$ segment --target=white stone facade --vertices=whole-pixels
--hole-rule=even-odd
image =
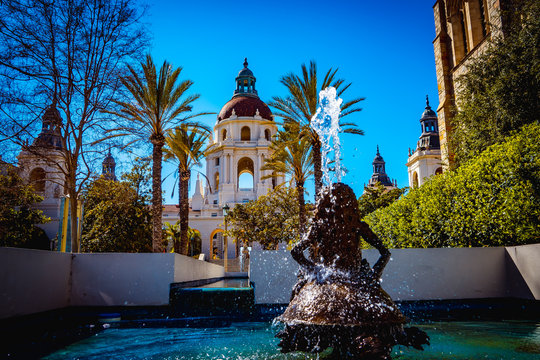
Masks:
[[[206,176],[197,178],[194,194],[190,201],[189,226],[201,232],[202,244],[202,251],[208,259],[224,257],[222,233],[225,227],[223,213],[223,208],[226,204],[231,209],[237,204],[255,200],[286,180],[281,176],[265,179],[263,177],[271,174],[260,169],[269,155],[271,140],[278,130],[267,105],[258,99],[253,73],[248,69],[246,61],[236,80],[237,86],[232,99],[224,105],[218,116],[214,128],[213,145],[217,150],[206,158]],[[176,223],[179,219],[177,205],[166,205],[163,214],[163,222]],[[227,258],[234,258],[238,256],[236,243],[230,238],[227,245]],[[240,176],[246,173],[253,179],[252,183],[241,187]]]
[[[408,169],[409,187],[418,187],[423,185],[427,179],[434,175],[438,174],[442,172],[441,151],[440,149],[436,150],[416,150],[408,159],[407,165]]]
[[[48,237],[52,239],[56,237],[59,227],[61,198],[64,194],[65,174],[58,168],[64,164],[63,157],[60,150],[50,149],[45,148],[41,149],[32,147],[27,151],[23,150],[18,156],[19,170],[19,176],[28,183],[34,186],[38,194],[44,197],[44,200],[33,206],[37,209],[43,211],[44,215],[52,220],[45,224],[38,224],[40,228],[44,229]],[[40,156],[40,151],[45,151],[46,153]]]

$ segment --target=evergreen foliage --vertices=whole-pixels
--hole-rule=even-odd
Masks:
[[[411,190],[408,194],[389,206],[378,210],[368,215],[365,219],[374,231],[385,243],[388,247],[400,248],[411,247],[430,247],[509,246],[540,242],[540,123],[525,125],[520,132],[508,138],[502,143],[493,145],[476,158],[453,171],[449,171],[432,178],[420,188]]]
[[[87,186],[83,195],[85,210],[81,244],[82,252],[152,252],[152,228],[150,208],[148,204],[150,197],[150,187],[149,160],[139,159],[131,173],[122,177],[123,181],[117,181],[107,180],[101,177],[96,179]]]
[[[399,198],[408,188],[399,188],[388,190],[380,183],[376,183],[375,187],[366,187],[364,192],[358,199],[359,211],[360,215],[360,219],[362,219],[369,214],[380,208],[388,206]]]
[[[188,226],[187,236],[188,240],[187,255],[191,256],[195,256],[201,253],[202,241],[201,235],[199,231]],[[169,243],[169,241],[173,244],[171,252],[175,252],[175,247],[179,246],[181,239],[181,228],[180,221],[177,221],[176,224],[171,224],[167,222],[165,224],[166,229],[165,230],[166,238]]]
[[[14,168],[9,167],[0,171],[0,246],[49,249],[49,242],[43,230],[33,224],[42,224],[47,222],[51,219],[45,217],[41,211],[32,208],[33,204],[41,202],[44,198],[35,193],[31,185],[26,185],[18,175]]]
[[[467,63],[467,72],[456,80],[459,90],[457,115],[452,120],[453,131],[449,146],[454,153],[457,167],[476,156],[490,145],[501,141],[523,125],[540,121],[540,2],[533,0],[526,0],[521,8],[514,10],[505,17],[512,20],[504,36],[494,39],[485,52]]]
[[[253,242],[259,242],[264,249],[276,249],[279,243],[283,243],[287,245],[291,245],[295,243],[300,239],[299,226],[299,209],[297,203],[297,194],[295,188],[280,186],[267,194],[245,204],[238,204],[231,210],[227,216],[228,228],[227,235],[232,237],[244,244],[250,244]]]

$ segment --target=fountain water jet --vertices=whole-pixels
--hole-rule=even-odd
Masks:
[[[407,320],[390,297],[380,286],[381,275],[390,257],[390,253],[365,222],[360,220],[356,196],[350,187],[340,182],[333,184],[329,182],[327,154],[330,147],[328,139],[332,138],[336,161],[336,178],[341,179],[341,169],[337,160],[339,156],[339,126],[338,122],[340,99],[336,102],[335,89],[321,91],[319,109],[314,118],[316,128],[323,142],[325,174],[328,185],[320,192],[314,218],[308,233],[291,251],[292,256],[301,266],[299,279],[293,290],[289,306],[277,320],[285,324],[285,328],[276,335],[281,340],[279,344],[282,352],[298,351],[320,353],[329,347],[333,348],[332,357],[339,359],[391,359],[390,354],[393,346],[399,344],[421,349],[423,345],[429,344],[429,337],[416,327],[404,328]],[[361,255],[360,237],[380,252],[380,257],[372,268]],[[306,248],[310,254],[307,258],[303,255]]]

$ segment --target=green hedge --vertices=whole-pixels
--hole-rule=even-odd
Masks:
[[[393,204],[370,214],[365,219],[387,246],[395,248],[418,247],[450,247],[519,245],[540,242],[540,125],[536,123],[524,127],[515,135],[508,138],[502,143],[493,145],[478,156],[457,169],[432,178],[420,188],[414,189]]]

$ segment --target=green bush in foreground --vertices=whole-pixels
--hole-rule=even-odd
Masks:
[[[540,124],[534,123],[523,127],[520,132],[501,143],[491,146],[474,159],[464,164],[458,169],[434,177],[420,188],[411,190],[408,194],[388,207],[376,211],[368,215],[365,219],[387,246],[396,248],[415,247],[450,247],[519,245],[540,242]]]

